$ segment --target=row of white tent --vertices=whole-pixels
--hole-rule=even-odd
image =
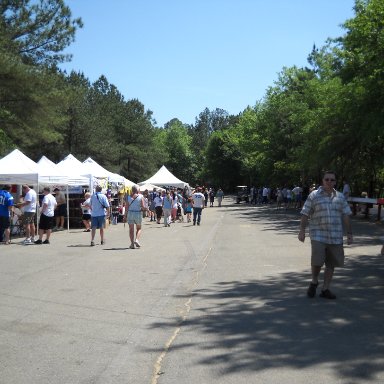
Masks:
[[[37,186],[37,191],[41,185],[47,185],[66,186],[66,193],[68,198],[69,186],[86,186],[93,192],[95,182],[98,183],[98,179],[107,179],[109,183],[115,183],[116,185],[123,186],[125,191],[135,184],[123,176],[110,172],[89,157],[83,163],[70,154],[57,164],[56,164],[44,156],[36,163],[16,148],[6,156],[0,159],[0,184],[25,184]],[[157,182],[161,185],[183,187],[188,184],[181,181],[173,175],[163,165],[158,172],[149,179],[139,184],[141,190],[151,190],[157,186]],[[67,197],[67,229],[69,232],[69,200]]]
[[[16,148],[6,156],[0,159],[0,184],[16,184],[45,185],[88,186],[92,192],[95,179],[108,179],[108,182],[123,185],[128,188],[135,184],[122,176],[107,170],[89,157],[83,163],[70,154],[57,164],[56,164],[44,156],[36,163]],[[150,190],[158,186],[169,186],[183,188],[189,184],[182,181],[176,177],[163,165],[152,177],[138,184],[141,190]]]
[[[75,186],[73,185],[89,186],[92,191],[95,178],[104,178],[113,183],[121,183],[128,187],[133,185],[134,183],[120,175],[110,172],[101,166],[90,157],[83,162],[80,161],[70,154],[57,164],[56,164],[44,156],[36,163],[19,150],[16,149],[0,160],[0,183],[39,185],[66,185]]]

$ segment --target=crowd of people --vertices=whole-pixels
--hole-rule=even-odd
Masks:
[[[304,185],[296,184],[296,185],[271,188],[265,185],[261,187],[252,186],[249,190],[249,202],[252,204],[276,204],[276,208],[294,209],[301,210],[304,203],[311,192],[318,189],[321,186],[316,184]],[[344,180],[342,190],[343,195],[347,199],[350,197],[351,191],[348,181]]]
[[[169,227],[177,221],[184,221],[184,216],[186,216],[187,222],[192,222],[194,226],[201,224],[203,209],[208,206],[208,199],[210,203],[210,207],[213,207],[215,197],[217,196],[220,207],[224,194],[220,187],[216,193],[213,188],[208,188],[197,186],[192,190],[187,186],[183,189],[179,188],[159,189],[154,187],[152,191],[146,190],[141,194],[138,186],[134,185],[130,193],[124,198],[124,222],[128,222],[131,243],[130,248],[132,249],[141,247],[139,239],[140,237],[143,218],[149,218],[149,222],[154,222],[161,224],[165,227]]]
[[[81,220],[86,232],[91,232],[91,246],[95,246],[95,237],[98,229],[100,234],[100,243],[105,244],[104,230],[107,219],[112,219],[113,223],[117,224],[119,217],[123,215],[123,221],[128,223],[130,232],[131,248],[140,248],[140,239],[142,220],[149,217],[149,220],[168,227],[177,221],[183,221],[185,216],[188,223],[191,222],[195,225],[201,225],[202,213],[203,209],[208,206],[213,207],[216,196],[219,208],[225,195],[220,187],[215,193],[214,188],[207,188],[198,186],[193,190],[188,187],[181,189],[174,188],[162,189],[155,188],[151,191],[147,190],[141,193],[138,185],[133,185],[130,193],[125,195],[121,206],[117,206],[112,203],[110,196],[103,193],[101,186],[96,186],[93,194],[86,192],[80,206],[82,214]],[[43,188],[41,200],[33,188],[27,185],[22,185],[22,194],[18,203],[14,203],[14,196],[10,193],[12,185],[4,185],[0,192],[0,242],[6,245],[11,244],[11,227],[16,216],[20,216],[22,222],[20,223],[26,236],[22,244],[50,244],[50,239],[52,232],[63,230],[65,219],[67,215],[67,201],[64,192],[56,187],[53,192],[48,186]],[[40,215],[37,222],[36,214]]]
[[[10,245],[10,231],[11,223],[15,215],[15,208],[22,211],[22,223],[26,237],[23,244],[49,244],[51,232],[54,227],[55,213],[57,209],[57,203],[56,198],[52,195],[49,187],[44,187],[42,202],[39,204],[36,191],[28,185],[22,185],[23,199],[19,202],[15,204],[13,196],[10,192],[12,187],[11,185],[4,185],[2,190],[0,190],[0,235],[5,239],[1,239],[6,245]],[[40,205],[40,217],[38,230],[36,230],[35,217],[38,210]],[[61,212],[56,215],[59,220]],[[43,242],[44,233],[47,236]],[[35,235],[39,236],[35,240]]]
[[[287,209],[292,208],[297,209],[301,209],[303,202],[309,194],[313,189],[313,187],[303,187],[299,185],[297,185],[290,187],[285,186],[283,187],[271,188],[267,186],[259,187],[252,186],[249,191],[249,202],[252,204],[258,204],[262,205],[269,204],[276,204],[277,208],[283,208]]]

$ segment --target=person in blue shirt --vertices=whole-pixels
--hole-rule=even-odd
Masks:
[[[101,245],[105,244],[104,234],[105,220],[109,210],[109,203],[106,195],[101,193],[103,187],[99,186],[95,187],[96,192],[91,196],[91,246],[95,245],[94,241],[96,229],[100,229]]]
[[[11,185],[4,185],[0,192],[0,237],[2,242],[3,240],[6,245],[10,244],[10,233],[11,215],[13,211],[14,204],[13,197],[9,191],[11,190]],[[4,239],[2,238],[4,233]]]

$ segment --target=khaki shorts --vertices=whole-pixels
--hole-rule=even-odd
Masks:
[[[326,244],[312,239],[311,244],[312,251],[311,258],[311,266],[323,266],[324,264],[328,267],[334,268],[335,267],[344,267],[344,251],[343,244]]]
[[[23,225],[32,224],[34,223],[35,212],[24,212],[23,216],[22,217],[22,221]]]

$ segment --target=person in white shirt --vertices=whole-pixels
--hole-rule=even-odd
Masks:
[[[345,179],[343,182],[343,193],[344,197],[348,200],[349,196],[350,198],[351,191],[350,187],[347,181]]]
[[[298,185],[292,189],[292,193],[294,194],[295,198],[294,208],[299,209],[301,209],[302,202],[302,198],[303,188]]]
[[[37,201],[37,195],[35,191],[27,185],[22,185],[23,194],[25,194],[24,201],[21,203],[15,205],[19,208],[23,208],[23,224],[25,229],[26,235],[26,239],[24,240],[24,244],[31,244],[34,242],[34,238],[36,231],[34,221],[36,213]]]
[[[268,199],[269,189],[267,187],[263,187],[262,192],[262,204],[268,204]]]
[[[171,216],[171,220],[173,224],[176,221],[179,199],[175,190],[172,190],[170,193],[171,201],[172,201]]]
[[[204,209],[205,203],[205,198],[202,192],[201,191],[201,187],[197,187],[195,192],[192,194],[193,212],[193,225],[196,225],[196,221],[197,221],[197,225],[200,225],[201,220],[202,210]]]
[[[163,204],[163,201],[165,193],[164,190],[161,195],[159,190],[159,193],[154,199],[156,216],[157,220],[157,224],[160,224],[161,219],[163,212],[163,207],[162,209]]]
[[[50,188],[46,186],[43,190],[44,197],[42,202],[42,206],[39,224],[39,228],[38,233],[40,238],[33,243],[37,244],[50,244],[50,238],[53,226],[54,226],[54,215],[57,204],[55,197],[50,193]],[[46,240],[42,241],[44,233],[46,234]]]
[[[84,232],[90,232],[91,230],[91,194],[90,192],[86,192],[84,196],[85,197],[85,201],[80,204],[82,212],[82,218],[85,228]]]

